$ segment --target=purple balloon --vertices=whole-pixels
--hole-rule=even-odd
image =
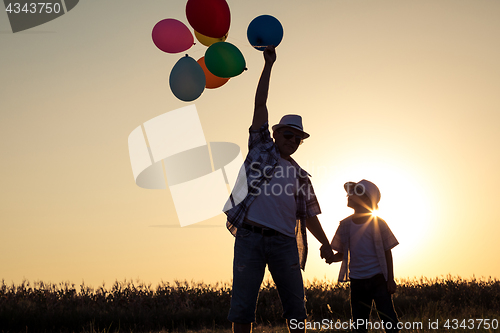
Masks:
[[[155,45],[161,50],[168,53],[179,53],[188,50],[194,43],[194,38],[191,32],[185,24],[175,19],[165,19],[158,22],[154,27],[152,31],[152,38]]]

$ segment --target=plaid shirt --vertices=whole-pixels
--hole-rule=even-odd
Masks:
[[[385,252],[395,247],[399,243],[387,224],[382,218],[375,217],[367,223],[375,223],[374,242],[376,252],[379,263],[382,269],[383,274],[386,280],[388,279],[388,269],[385,254]],[[350,242],[350,231],[351,215],[340,222],[337,230],[332,240],[331,245],[332,249],[344,254],[338,278],[338,282],[345,282],[349,281]]]
[[[236,185],[232,192],[224,211],[227,216],[227,221],[226,225],[229,231],[235,236],[238,227],[241,227],[246,216],[248,209],[253,201],[257,196],[263,184],[270,181],[279,162],[280,154],[278,148],[271,137],[267,121],[261,128],[255,131],[250,129],[249,144],[249,151],[244,162],[244,166],[246,175],[246,186],[240,186]],[[320,208],[307,172],[301,168],[293,159],[289,159],[296,171],[299,186],[297,195],[295,197],[297,210],[296,213],[296,225],[295,232],[297,239],[301,268],[304,270],[307,256],[306,219],[321,213]],[[239,197],[242,200],[234,200]]]

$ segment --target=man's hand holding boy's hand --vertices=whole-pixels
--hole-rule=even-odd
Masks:
[[[331,244],[325,244],[321,246],[320,250],[321,256],[321,258],[324,258],[326,263],[331,264],[334,260],[334,254],[330,245]]]
[[[395,279],[389,279],[387,282],[387,287],[389,294],[394,294],[396,292],[397,286],[394,280]]]

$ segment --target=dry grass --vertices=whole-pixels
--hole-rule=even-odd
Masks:
[[[0,333],[32,332],[63,333],[69,332],[87,333],[111,333],[126,332],[141,333],[194,332],[207,333],[212,332],[227,333],[231,332],[229,323],[226,318],[230,300],[231,286],[227,283],[209,284],[189,282],[161,283],[154,288],[149,284],[130,281],[116,282],[108,289],[102,286],[95,289],[83,284],[78,287],[70,283],[49,284],[40,281],[33,283],[26,281],[18,285],[7,285],[3,280],[0,284]],[[500,282],[495,279],[466,279],[448,276],[434,279],[423,278],[399,281],[399,290],[394,296],[395,307],[401,321],[407,323],[422,322],[422,329],[409,329],[404,332],[494,332],[500,329],[479,329],[476,322],[473,330],[468,327],[447,330],[442,325],[448,319],[459,319],[458,325],[464,319],[493,319],[500,320]],[[345,322],[350,319],[349,296],[349,284],[335,284],[331,281],[313,281],[306,284],[306,294],[309,323],[320,322],[324,319]],[[260,292],[255,333],[287,332],[281,314],[281,306],[273,283],[265,282]],[[440,320],[440,330],[428,328],[429,321]],[[308,331],[329,332],[347,332],[341,329],[325,330],[317,329]],[[379,319],[373,316],[373,323]]]

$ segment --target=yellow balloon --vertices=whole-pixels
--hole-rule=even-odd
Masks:
[[[209,46],[215,43],[219,42],[223,42],[227,39],[228,35],[227,33],[225,36],[218,38],[209,37],[201,34],[196,31],[194,31],[196,38],[200,43],[208,47]]]

